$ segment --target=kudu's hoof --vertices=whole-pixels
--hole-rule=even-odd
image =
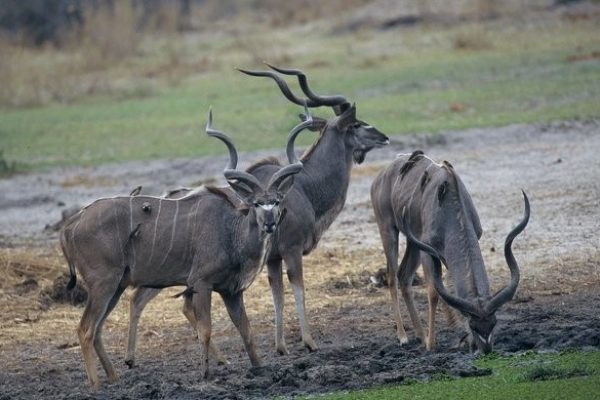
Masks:
[[[402,337],[398,337],[398,339],[400,343],[401,346],[404,346],[408,344],[409,342],[409,338],[406,336]]]
[[[279,355],[284,356],[285,356],[289,355],[289,352],[286,346],[285,345],[281,345],[276,347],[276,351]]]
[[[311,352],[315,352],[320,349],[319,348],[314,341],[310,340],[312,341],[305,341],[304,344],[307,349]]]
[[[269,365],[258,365],[260,366],[255,366],[251,367],[249,371],[249,375],[253,376],[264,377],[273,374],[273,368]]]
[[[230,363],[227,359],[221,358],[223,359],[218,359],[217,361],[217,365],[221,365],[219,366],[226,365],[230,365]]]

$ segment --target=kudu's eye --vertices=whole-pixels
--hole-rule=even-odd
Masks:
[[[280,204],[279,200],[276,200],[274,203],[275,206],[278,206]]]

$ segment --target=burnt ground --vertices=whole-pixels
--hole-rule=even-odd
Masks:
[[[427,353],[416,340],[401,348],[395,337],[387,290],[370,280],[385,263],[370,206],[368,189],[374,175],[397,153],[422,148],[434,159],[451,161],[471,192],[485,231],[480,243],[494,289],[507,282],[509,275],[501,254],[504,237],[522,214],[521,187],[530,195],[533,216],[527,230],[515,240],[514,251],[523,273],[517,297],[499,310],[495,349],[503,355],[526,351],[600,347],[600,192],[600,124],[596,121],[571,121],[551,124],[521,125],[447,133],[435,136],[397,137],[388,148],[371,152],[366,165],[355,168],[345,209],[324,237],[318,250],[304,259],[309,317],[320,350],[310,354],[301,346],[291,293],[286,291],[286,334],[290,356],[274,354],[272,308],[264,271],[246,295],[247,307],[265,367],[251,369],[240,339],[218,300],[213,310],[214,340],[229,360],[229,365],[211,365],[211,376],[206,382],[197,378],[198,344],[179,310],[181,302],[162,295],[148,306],[140,324],[137,367],[129,370],[123,363],[127,329],[127,294],[105,325],[104,341],[122,379],[95,392],[89,391],[75,332],[83,308],[50,301],[46,293],[66,268],[56,246],[56,233],[43,228],[58,221],[62,210],[105,196],[126,193],[141,183],[146,193],[159,193],[166,188],[215,179],[225,159],[174,160],[91,168],[66,168],[37,174],[21,175],[0,182],[0,235],[0,269],[5,278],[0,286],[0,399],[117,398],[255,398],[320,393],[432,379],[440,375],[467,377],[492,373],[473,367],[474,356],[458,344],[463,333],[461,328],[449,328],[439,315],[438,352]],[[416,287],[417,306],[425,314],[425,290]],[[409,320],[404,316],[409,336],[414,337]],[[255,159],[262,154],[245,154],[243,159]]]

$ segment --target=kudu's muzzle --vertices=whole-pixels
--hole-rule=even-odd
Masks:
[[[270,234],[274,233],[275,230],[277,225],[277,219],[279,218],[276,218],[274,210],[270,209],[268,213],[265,214],[264,220],[262,225],[262,229],[266,234]]]
[[[475,332],[472,332],[472,336],[470,346],[470,350],[475,354],[480,354],[478,353],[486,354],[490,353],[493,349],[493,342],[494,340],[493,333],[491,333],[486,337],[483,336]]]

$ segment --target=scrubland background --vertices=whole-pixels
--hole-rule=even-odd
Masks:
[[[600,157],[600,5],[599,1],[537,0],[430,0],[170,1],[148,0],[0,0],[0,364],[0,398],[249,398],[310,394],[388,385],[377,392],[341,394],[334,398],[462,397],[485,398],[594,398],[599,382],[600,232]],[[140,322],[138,368],[126,370],[123,363],[128,321],[128,290],[105,324],[105,344],[123,380],[95,394],[88,389],[75,331],[82,309],[73,305],[84,297],[64,292],[67,270],[53,226],[67,209],[80,207],[100,197],[126,194],[138,184],[150,195],[177,187],[219,181],[225,161],[223,146],[206,138],[203,130],[209,106],[213,107],[215,126],[234,137],[244,165],[266,155],[281,154],[287,131],[296,123],[300,108],[286,101],[270,80],[242,76],[235,68],[265,69],[263,62],[305,70],[315,93],[342,94],[357,104],[358,116],[392,137],[390,147],[370,152],[364,165],[354,167],[346,206],[315,252],[304,258],[309,319],[322,350],[309,354],[301,347],[291,291],[286,289],[286,334],[292,355],[283,358],[274,354],[271,295],[264,272],[246,293],[247,308],[266,367],[261,377],[248,372],[248,364],[239,336],[218,299],[213,310],[215,340],[232,364],[214,367],[212,379],[202,383],[195,374],[197,342],[180,310],[180,302],[170,298],[179,288],[168,289],[149,305]],[[436,159],[450,159],[470,190],[485,229],[480,244],[494,289],[508,280],[501,241],[522,213],[521,187],[532,200],[532,222],[515,241],[515,254],[523,270],[518,296],[500,311],[496,340],[498,353],[477,361],[464,349],[454,348],[462,332],[440,322],[439,351],[427,354],[416,340],[401,348],[395,338],[387,289],[380,284],[384,259],[368,196],[371,179],[398,153],[421,149]],[[425,287],[414,287],[420,311],[425,312]],[[313,142],[317,136],[303,133],[298,148]],[[316,115],[331,117],[331,110],[313,110]],[[299,93],[293,79],[287,81]]]

